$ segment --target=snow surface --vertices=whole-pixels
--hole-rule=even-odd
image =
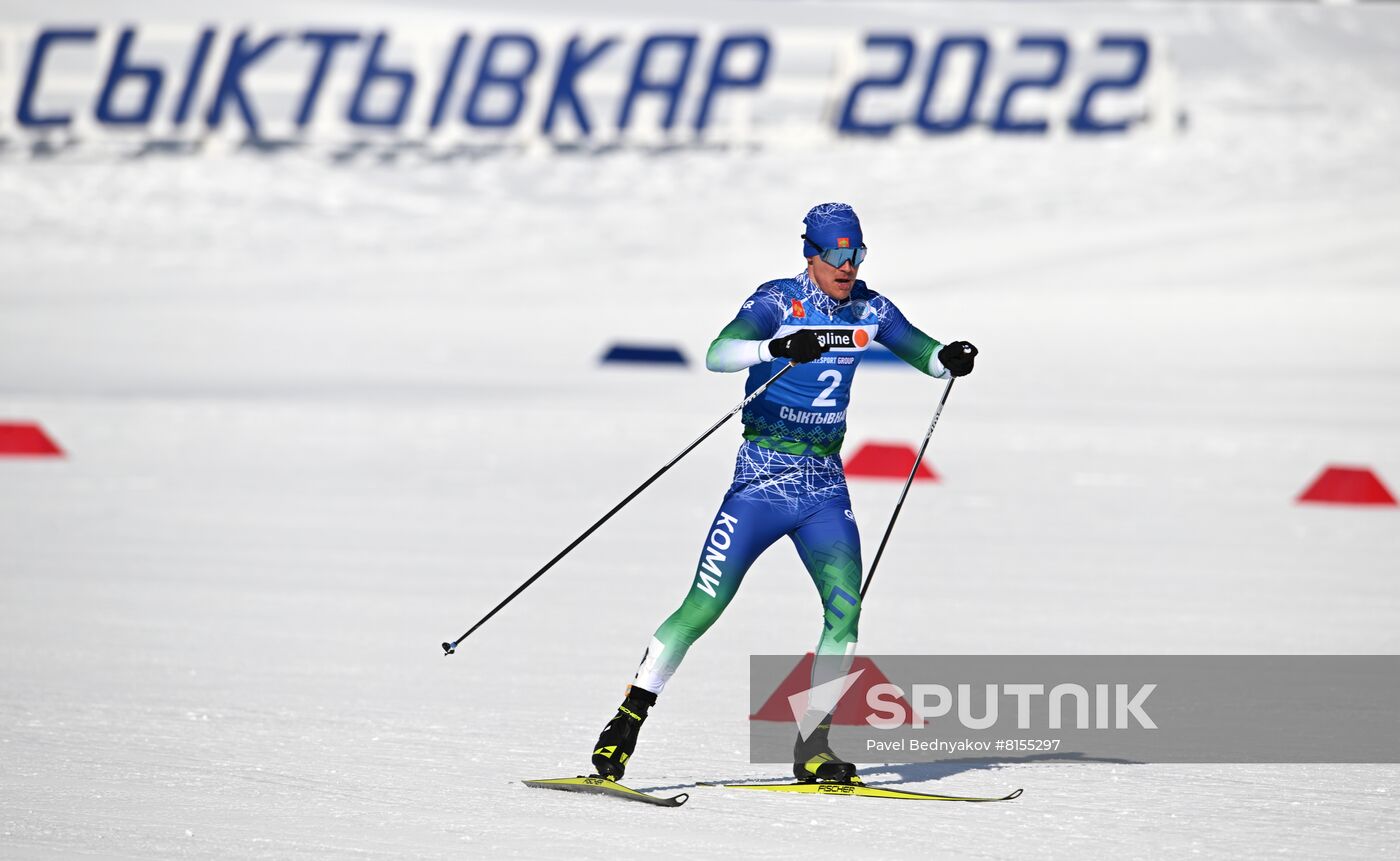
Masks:
[[[1297,86],[1350,93],[1313,111],[1259,95],[1273,85],[1311,106],[1313,91],[1245,77],[1198,89],[1189,133],[1097,141],[905,141],[810,150],[335,163],[316,153],[120,160],[96,154],[0,159],[0,418],[39,420],[69,454],[62,460],[0,460],[0,853],[13,858],[905,857],[1378,857],[1400,849],[1400,766],[996,763],[866,766],[867,782],[970,795],[1027,790],[1012,804],[962,806],[743,795],[694,783],[775,776],[775,767],[747,764],[747,655],[809,649],[819,606],[794,554],[779,546],[758,563],[729,612],[693,651],[650,720],[628,777],[640,789],[693,794],[680,811],[528,790],[518,779],[580,773],[652,630],[685,593],[706,525],[728,483],[737,431],[727,427],[445,660],[439,650],[739,398],[741,378],[688,370],[602,369],[595,360],[615,340],[679,344],[694,360],[756,282],[797,272],[800,214],[816,200],[847,199],[861,211],[872,253],[861,274],[936,337],[973,339],[983,353],[944,411],[930,455],[944,482],[915,487],[866,606],[863,653],[1393,653],[1400,648],[1397,511],[1297,506],[1291,501],[1326,463],[1367,464],[1400,490],[1400,145],[1393,52],[1373,63],[1324,57],[1297,70]],[[939,386],[903,368],[861,370],[849,441],[919,439]],[[1395,43],[1392,9],[1306,9],[1277,14],[1316,17],[1368,45]],[[896,482],[853,482],[852,495],[870,554],[899,489]],[[1227,12],[1183,10],[1182,29],[1211,14],[1257,25],[1258,3]]]

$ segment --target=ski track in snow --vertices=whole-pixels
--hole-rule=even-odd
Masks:
[[[519,779],[578,774],[655,626],[683,596],[707,524],[729,480],[737,429],[727,427],[445,660],[439,650],[741,396],[739,375],[599,368],[595,360],[613,340],[678,343],[694,362],[754,284],[796,272],[800,213],[818,199],[848,199],[862,213],[872,252],[861,274],[934,336],[979,343],[978,371],[951,396],[929,455],[944,481],[914,488],[862,618],[862,653],[1392,653],[1400,648],[1395,511],[1297,507],[1290,501],[1326,463],[1365,463],[1400,487],[1400,244],[1400,184],[1393,117],[1340,132],[1320,118],[1259,116],[1244,130],[1201,112],[1189,136],[1117,140],[844,144],[827,151],[499,159],[441,165],[335,165],[315,154],[123,161],[103,157],[0,161],[0,418],[38,419],[69,453],[62,461],[0,460],[0,856],[20,858],[615,858],[620,851],[691,857],[1379,857],[1400,848],[1400,766],[957,762],[863,767],[866,781],[962,795],[1026,790],[1014,803],[970,805],[746,795],[693,783],[778,777],[782,768],[747,763],[747,655],[810,649],[819,607],[794,553],[779,544],[754,567],[732,608],[694,649],[649,721],[628,778],[638,789],[693,796],[680,811],[530,790]],[[849,441],[917,439],[939,394],[936,384],[905,370],[867,366],[855,387]],[[858,482],[851,494],[870,556],[899,484]]]

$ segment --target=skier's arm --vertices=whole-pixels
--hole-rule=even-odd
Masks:
[[[938,352],[942,344],[910,323],[893,303],[882,297],[879,310],[879,327],[875,339],[902,360],[919,370],[934,377],[942,379],[948,377],[948,371],[938,359]]]
[[[927,374],[940,379],[965,375],[971,372],[977,352],[976,347],[965,341],[957,341],[944,345],[909,323],[895,305],[882,297],[882,306],[879,310],[880,325],[875,339],[904,361]]]
[[[719,334],[709,347],[705,364],[709,370],[719,372],[734,372],[765,362],[771,361],[774,357],[769,348],[769,341],[781,325],[782,315],[779,305],[761,290],[748,299],[735,317]]]
[[[771,361],[773,357],[768,349],[768,339],[762,337],[751,323],[741,318],[737,318],[724,328],[710,346],[706,358],[706,366],[710,371],[723,372],[739,371],[763,362]]]

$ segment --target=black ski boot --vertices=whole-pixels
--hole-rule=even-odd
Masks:
[[[829,721],[820,724],[810,736],[804,740],[799,733],[794,749],[794,776],[800,783],[825,782],[855,784],[862,783],[856,775],[856,766],[839,758],[831,751],[828,738],[831,725]]]
[[[638,735],[650,707],[656,703],[657,695],[649,691],[629,686],[626,697],[600,735],[592,755],[592,762],[597,775],[615,781],[622,778],[627,762],[635,748]]]

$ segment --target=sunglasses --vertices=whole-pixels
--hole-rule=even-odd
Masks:
[[[839,268],[849,261],[857,268],[861,265],[866,256],[867,247],[863,244],[856,248],[824,248],[804,233],[801,238],[819,249],[819,257],[826,263],[834,268]]]

